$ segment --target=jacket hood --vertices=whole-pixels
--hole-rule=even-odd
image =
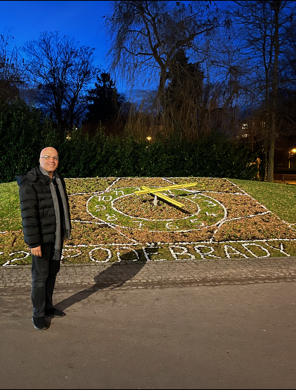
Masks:
[[[40,171],[38,167],[34,167],[36,168],[33,168],[28,172],[24,175],[17,175],[16,178],[17,182],[19,186],[21,185],[23,181],[28,180],[34,182],[36,182],[38,178],[39,177],[45,178],[45,177]]]

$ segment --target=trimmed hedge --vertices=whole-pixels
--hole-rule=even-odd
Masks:
[[[60,159],[59,171],[66,177],[146,176],[157,177],[185,177],[189,176],[212,177],[227,177],[245,179],[254,179],[256,166],[250,164],[258,157],[245,144],[232,142],[228,138],[216,131],[210,135],[194,142],[182,140],[176,135],[169,138],[159,138],[150,144],[145,140],[137,140],[128,135],[114,138],[108,136],[100,129],[94,137],[84,136],[81,129],[73,132],[71,140],[66,140],[64,134],[54,129],[52,122],[48,119],[43,120],[39,111],[18,100],[0,108],[0,182],[9,182],[15,180],[15,175],[24,173],[38,164],[40,151],[47,146],[55,147],[59,151]]]

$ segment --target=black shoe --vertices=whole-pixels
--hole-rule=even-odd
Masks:
[[[61,318],[65,316],[66,314],[63,312],[57,309],[53,308],[45,311],[45,316],[51,317],[54,318]]]
[[[48,328],[47,324],[44,317],[34,317],[33,316],[32,321],[34,325],[34,328],[38,330],[47,330]]]

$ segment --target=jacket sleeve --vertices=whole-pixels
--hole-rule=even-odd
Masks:
[[[31,247],[29,248],[34,248],[40,246],[42,241],[41,237],[40,220],[38,208],[38,200],[37,195],[33,187],[29,183],[25,181],[20,185],[19,192],[21,213],[24,238],[25,243]]]
[[[63,178],[63,176],[62,178],[60,174],[60,177],[64,190],[67,203],[68,207],[69,215],[70,227],[72,230],[71,221],[71,216],[70,209],[69,200],[66,187],[66,184]]]

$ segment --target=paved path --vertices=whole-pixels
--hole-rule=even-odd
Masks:
[[[263,283],[285,281],[296,281],[296,257],[284,257],[282,258],[270,258],[218,260],[197,260],[153,262],[142,262],[103,264],[71,265],[63,265],[57,278],[56,290],[64,290],[76,286],[83,286],[95,290],[105,288],[113,289],[114,288],[129,289],[133,288],[162,287],[173,285],[188,286],[211,285],[246,284]],[[18,266],[14,267],[0,267],[0,295],[10,294],[11,290],[30,289],[31,281],[30,266]]]
[[[23,389],[86,389],[129,389],[200,389],[295,389],[296,377],[295,359],[296,355],[296,283],[283,283],[279,282],[247,285],[206,286],[158,289],[131,289],[99,290],[95,292],[82,291],[78,288],[65,292],[56,291],[54,297],[57,307],[64,309],[67,315],[61,319],[52,319],[49,330],[41,332],[32,327],[30,294],[13,294],[0,297],[0,340],[1,350],[0,359],[1,371],[0,389]]]
[[[0,388],[120,388],[283,388],[295,388],[296,378],[295,360],[296,356],[296,282],[296,257],[271,258],[133,263],[76,265],[61,266],[54,297],[55,306],[67,313],[66,317],[52,320],[47,331],[42,332],[34,330],[31,319],[30,283],[30,266],[8,268],[0,267],[0,357],[1,373]]]

